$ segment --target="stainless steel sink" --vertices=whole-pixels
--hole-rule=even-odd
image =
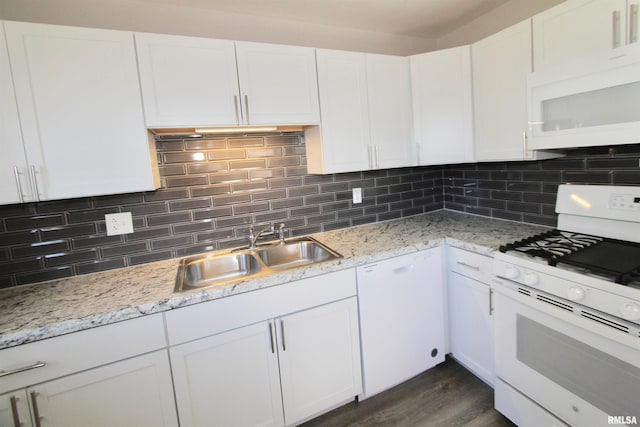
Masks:
[[[262,271],[263,267],[259,260],[251,253],[238,253],[213,256],[204,255],[191,257],[184,259],[180,262],[176,282],[175,291],[187,290],[220,284],[246,276],[257,274]]]
[[[204,254],[183,259],[179,264],[174,292],[178,292],[222,284],[241,278],[255,277],[301,266],[314,264],[342,257],[341,255],[311,237],[305,237],[286,242],[284,244],[274,243],[266,246],[223,254],[213,255]]]
[[[340,255],[316,241],[308,240],[302,240],[300,241],[292,242],[281,245],[276,245],[260,249],[255,253],[265,265],[271,268],[278,269],[286,269],[321,262],[340,257]]]

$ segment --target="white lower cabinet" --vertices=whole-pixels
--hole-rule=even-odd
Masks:
[[[295,424],[336,405],[351,400],[362,391],[358,326],[357,298],[353,297],[348,299],[285,316],[276,321],[282,390],[286,425]]]
[[[355,271],[348,269],[284,284],[170,311],[165,313],[178,412],[181,426],[271,426],[294,425],[351,400],[361,393],[362,386]]]
[[[492,306],[492,293],[489,281],[491,266],[491,258],[463,250],[449,247],[448,252],[448,322],[449,350],[454,358],[477,376],[487,383],[493,386],[495,381],[494,358],[494,340]]]
[[[140,427],[173,427],[178,425],[162,315],[155,314],[0,350],[0,426],[71,427]]]
[[[354,398],[361,389],[356,297],[309,309],[176,346],[170,349],[180,423],[185,426],[277,426],[295,424],[336,405]]]
[[[35,426],[78,427],[92,426],[96,427],[125,426],[136,427],[162,427],[177,426],[177,421],[168,359],[166,349],[115,363],[31,387],[26,390],[30,403]]]
[[[176,396],[181,425],[186,426],[282,426],[284,420],[283,416],[278,362],[273,333],[273,321],[266,321],[177,346],[170,349]]]

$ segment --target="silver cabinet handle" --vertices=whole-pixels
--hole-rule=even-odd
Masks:
[[[34,391],[31,391],[30,394],[35,424],[36,427],[42,427],[41,421],[41,417],[38,406],[37,400],[38,392]]]
[[[619,36],[620,18],[620,11],[616,11],[618,10],[612,12],[612,44],[613,48],[616,48],[620,46]]]
[[[12,395],[10,398],[10,402],[12,417],[13,417],[14,427],[19,427],[23,426],[23,424],[20,420],[19,411],[18,413],[17,400],[19,399]]]
[[[493,289],[490,288],[489,291],[489,313],[490,317],[492,315],[494,310],[493,307]]]
[[[638,4],[631,4],[629,7],[629,44],[638,42]]]
[[[481,269],[479,268],[481,267],[472,265],[459,261],[457,261],[456,264],[478,271]]]
[[[368,162],[369,168],[373,168],[372,151],[371,145],[367,147],[368,158]]]
[[[377,168],[379,168],[379,156],[378,147],[376,144],[374,147],[375,166]]]
[[[36,201],[40,201],[40,193],[38,185],[37,176],[37,171],[35,166],[31,164],[31,174],[34,188],[35,198]]]
[[[2,377],[34,369],[42,367],[44,367],[47,363],[38,361],[33,364],[28,366],[14,369],[6,371],[4,370],[0,371],[0,377]]]
[[[250,123],[249,106],[248,99],[248,95],[245,94],[244,99],[245,97],[245,110],[246,114],[245,119],[246,124],[249,125]]]
[[[523,160],[527,160],[527,138],[526,131],[523,131],[522,135],[523,141]]]
[[[283,351],[286,351],[285,335],[285,331],[284,322],[283,320],[280,321],[281,327],[282,345]]]
[[[273,326],[273,322],[270,321],[269,324],[269,330],[271,346],[272,354],[276,353],[275,352],[275,336]]]
[[[19,195],[19,199],[20,203],[24,203],[24,197],[21,183],[19,175],[19,171],[17,166],[14,166],[14,175]]]
[[[234,104],[235,110],[236,124],[239,125],[240,125],[240,121],[239,104],[239,100],[237,95],[234,95]]]

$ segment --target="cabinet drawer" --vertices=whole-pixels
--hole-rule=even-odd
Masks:
[[[286,314],[335,301],[356,295],[355,269],[348,269],[331,273],[241,294],[174,310],[165,313],[169,345],[174,345],[241,327]]]
[[[461,249],[451,247],[447,246],[447,260],[448,270],[452,271],[479,281],[488,284],[493,276],[492,271],[492,258],[490,257]]]
[[[35,365],[38,361],[45,364],[41,367],[25,370],[1,377],[0,382],[0,393],[35,384],[80,371],[162,348],[166,346],[164,327],[161,314],[155,314],[121,322],[5,349],[0,351],[0,371],[8,372]]]

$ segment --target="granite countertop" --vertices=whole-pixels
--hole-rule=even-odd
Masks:
[[[430,248],[446,242],[453,246],[489,255],[502,244],[542,231],[545,227],[500,220],[449,211],[438,211],[412,217],[316,234],[312,236],[341,254],[343,258],[311,266],[297,268],[269,276],[251,279],[241,279],[222,285],[179,293],[173,291],[179,259],[175,259],[74,277],[0,291],[0,349],[167,310],[328,273]]]

